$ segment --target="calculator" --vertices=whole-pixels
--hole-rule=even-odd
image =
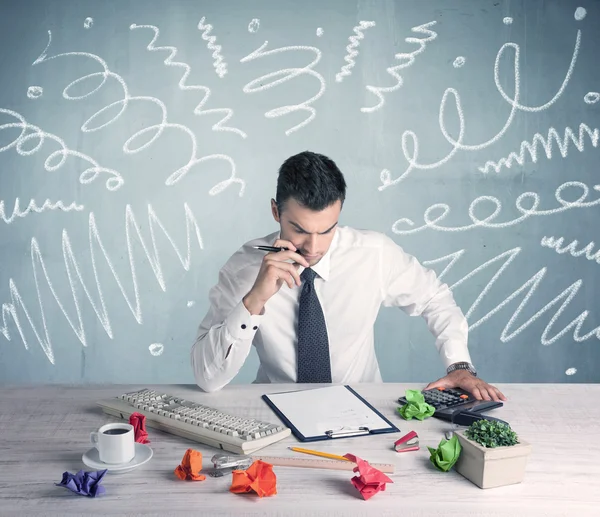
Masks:
[[[457,411],[467,411],[479,413],[504,406],[502,402],[496,401],[477,400],[472,394],[459,388],[434,388],[429,390],[423,390],[422,393],[426,402],[435,408],[434,417],[452,422],[452,415]],[[407,403],[405,397],[399,397],[398,402],[403,405]]]

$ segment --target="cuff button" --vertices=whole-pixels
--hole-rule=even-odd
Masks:
[[[242,329],[245,329],[246,327],[245,323],[244,325],[243,323],[241,326]]]
[[[253,326],[253,330],[257,330],[259,328],[257,326]]]

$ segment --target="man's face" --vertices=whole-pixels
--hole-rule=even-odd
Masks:
[[[282,239],[292,242],[308,262],[312,266],[319,262],[322,257],[327,253],[335,233],[342,205],[340,200],[321,211],[314,211],[302,206],[291,197],[285,202],[282,213],[278,213],[276,205],[272,201],[272,209],[275,220],[280,223],[281,230],[280,235]]]

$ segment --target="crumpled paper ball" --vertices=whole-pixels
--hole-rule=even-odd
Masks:
[[[386,483],[394,483],[391,479],[379,470],[373,467],[366,461],[354,455],[348,453],[343,456],[358,465],[352,470],[360,475],[352,477],[351,481],[364,499],[367,500],[380,491],[384,491],[386,487]]]
[[[76,474],[72,474],[67,471],[64,472],[60,483],[55,483],[56,486],[60,486],[68,489],[77,494],[91,497],[95,497],[104,494],[106,491],[105,487],[101,486],[100,483],[107,471],[107,469],[102,470],[86,472],[80,469]]]
[[[134,441],[138,443],[146,444],[151,442],[148,438],[148,434],[145,427],[146,416],[138,412],[135,412],[130,415],[129,424],[134,427]]]
[[[182,480],[202,481],[206,479],[206,476],[199,473],[202,469],[202,452],[188,448],[185,453],[183,458],[181,464],[177,466],[174,472],[176,476]]]
[[[425,402],[422,392],[418,390],[406,390],[405,397],[408,403],[398,408],[398,411],[401,416],[407,420],[415,418],[421,421],[428,417],[432,416],[436,409],[431,405]]]
[[[450,440],[442,439],[439,444],[437,449],[428,447],[430,454],[430,461],[437,469],[443,472],[449,471],[454,465],[458,459],[462,450],[460,443],[456,435],[453,435]]]
[[[267,496],[271,496],[277,494],[276,485],[276,477],[271,464],[259,460],[255,460],[247,470],[232,470],[232,483],[229,490],[233,493],[247,493],[253,491],[260,497]]]

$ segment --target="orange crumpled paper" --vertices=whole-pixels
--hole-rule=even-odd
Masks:
[[[233,493],[245,493],[253,491],[257,493],[259,497],[276,495],[276,476],[272,469],[273,465],[256,459],[247,470],[232,470],[232,483],[229,490]]]
[[[384,491],[386,487],[386,482],[393,483],[391,479],[379,470],[373,467],[366,461],[354,455],[348,453],[343,456],[358,465],[352,470],[359,473],[359,476],[354,476],[351,481],[355,487],[360,493],[366,501],[380,491]]]
[[[202,481],[206,479],[206,476],[199,473],[202,468],[202,453],[198,451],[188,448],[185,453],[183,458],[181,464],[177,466],[174,472],[176,476],[183,480]]]
[[[134,441],[139,443],[146,444],[151,442],[148,438],[148,434],[145,427],[146,417],[142,414],[138,412],[135,412],[130,415],[129,424],[134,427]]]

